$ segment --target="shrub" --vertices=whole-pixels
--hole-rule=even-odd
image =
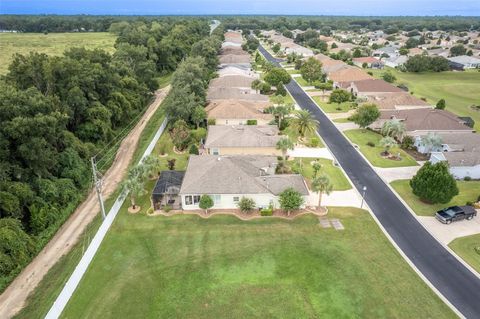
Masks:
[[[372,71],[369,71],[366,73],[370,75],[373,76],[373,72]]]
[[[404,137],[401,144],[401,148],[406,149],[413,149],[414,147],[414,140],[410,135],[409,137],[408,135]]]
[[[149,207],[146,212],[147,215],[149,215],[153,214],[154,210],[153,207]]]
[[[189,152],[189,154],[198,155],[199,153],[198,147],[194,144],[193,143],[190,147]]]
[[[244,197],[242,197],[237,204],[239,209],[243,212],[246,213],[250,212],[255,209],[256,204],[254,200],[250,198]]]
[[[272,216],[273,214],[273,208],[271,207],[267,208],[265,208],[260,210],[260,215],[263,216]]]
[[[317,137],[314,137],[310,138],[308,146],[314,148],[319,147],[320,143],[320,139]]]
[[[205,212],[208,212],[208,208],[209,209],[214,206],[214,202],[211,196],[207,195],[202,195],[200,199],[199,206],[200,208],[205,210]]]
[[[210,118],[207,120],[207,124],[210,125],[215,125],[216,123],[216,119],[212,118]]]
[[[284,86],[282,85],[281,85],[277,86],[277,87],[275,95],[286,96],[287,94],[287,92]]]
[[[383,80],[389,83],[392,83],[396,81],[396,77],[390,72],[389,71],[385,72],[382,76]]]
[[[424,97],[421,97],[421,101],[422,100],[426,102],[428,100]]]
[[[453,197],[459,193],[456,181],[450,173],[449,168],[447,163],[441,162],[434,164],[430,162],[426,162],[419,170],[415,176],[410,181],[410,185],[414,194],[422,200],[435,204],[438,203],[448,203]]]
[[[297,191],[290,187],[280,193],[279,196],[280,207],[285,211],[287,212],[287,215],[290,215],[290,212],[296,210],[300,209],[304,202],[304,200],[301,194]]]
[[[363,64],[362,62],[362,68],[368,68],[368,63],[364,62]]]
[[[441,110],[445,109],[446,105],[446,103],[445,99],[441,99],[436,103],[436,107],[434,108],[438,109],[442,109]]]
[[[163,211],[167,213],[168,213],[173,209],[170,205],[166,205],[163,207]]]
[[[257,120],[255,119],[250,119],[252,120],[247,120],[247,125],[257,125]]]
[[[207,134],[207,130],[205,128],[201,127],[200,128],[193,130],[191,130],[191,136],[194,142],[197,143],[199,143],[203,140],[201,139],[205,139]]]
[[[475,204],[473,202],[469,201],[467,201],[465,205],[468,206],[472,206]]]
[[[375,147],[375,143],[374,143],[370,141],[368,143],[367,141],[367,146],[374,147]]]
[[[469,176],[465,176],[464,179],[464,181],[470,181],[473,179]]]

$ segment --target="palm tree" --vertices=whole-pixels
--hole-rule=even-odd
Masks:
[[[312,163],[312,167],[314,172],[314,176],[312,177],[315,179],[322,166],[318,161],[319,160],[317,160]]]
[[[127,195],[127,191],[130,196],[131,205],[133,209],[136,209],[136,198],[145,194],[144,179],[145,181],[145,169],[143,165],[138,165],[129,170],[127,177],[122,183],[121,186],[123,196]]]
[[[401,141],[406,131],[406,128],[404,123],[397,119],[393,119],[384,123],[381,130],[381,134],[384,136],[389,136]]]
[[[298,110],[295,113],[294,119],[293,117],[290,122],[293,128],[297,130],[301,137],[302,138],[304,138],[306,133],[313,133],[317,130],[319,123],[308,110]]]
[[[257,91],[256,92],[257,94],[262,88],[263,84],[261,80],[257,79],[255,79],[251,84],[251,88]]]
[[[149,177],[153,177],[155,174],[160,175],[160,169],[162,165],[162,162],[159,157],[153,154],[152,154],[148,156],[141,162],[144,167],[148,176]]]
[[[383,137],[380,141],[380,146],[384,147],[384,150],[383,155],[388,156],[389,154],[389,150],[393,147],[397,145],[397,143],[394,138],[393,138],[389,136],[385,136],[387,137]]]
[[[432,151],[432,150],[436,150],[440,148],[442,145],[442,137],[434,133],[428,133],[428,134],[421,137],[421,143],[424,148],[426,153],[428,153]]]
[[[333,188],[333,186],[330,181],[328,177],[324,175],[318,177],[313,179],[312,184],[312,190],[319,193],[319,197],[318,208],[322,207],[321,206],[322,195],[325,194],[329,195],[331,192]]]
[[[286,155],[288,151],[289,150],[293,150],[294,148],[294,144],[291,139],[287,136],[288,137],[284,137],[279,140],[276,145],[276,148],[282,151],[283,159],[286,160]]]
[[[280,105],[272,108],[272,113],[277,119],[277,124],[279,129],[281,128],[281,124],[283,119],[292,112],[292,107],[288,105]]]

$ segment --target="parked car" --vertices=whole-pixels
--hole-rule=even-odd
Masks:
[[[449,224],[454,221],[464,220],[465,219],[469,220],[473,219],[473,217],[477,215],[475,208],[471,206],[453,206],[441,210],[437,212],[435,216],[437,220],[445,224]]]

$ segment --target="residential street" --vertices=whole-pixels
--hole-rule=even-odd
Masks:
[[[320,123],[319,128],[319,133],[349,177],[357,189],[361,192],[363,187],[367,186],[366,199],[369,206],[384,228],[403,252],[427,279],[467,318],[480,318],[480,302],[478,302],[478,296],[480,289],[480,279],[455,258],[434,238],[421,225],[358,152],[351,145],[324,113],[317,107],[295,81],[291,81],[286,87],[300,107],[310,111]],[[270,61],[278,64],[278,59],[273,58],[261,45],[258,50]]]

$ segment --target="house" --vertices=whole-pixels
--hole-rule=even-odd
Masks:
[[[452,113],[444,110],[422,108],[420,109],[394,110],[382,111],[379,119],[371,125],[371,129],[379,130],[385,122],[393,119],[397,119],[403,122],[406,128],[406,135],[414,137],[425,135],[429,133],[445,134],[460,133],[466,133],[473,132],[473,129],[465,125],[465,122]]]
[[[236,47],[241,48],[242,43],[240,43],[229,41],[224,41],[221,46],[221,48]]]
[[[454,67],[459,67],[462,69],[469,69],[480,68],[480,58],[478,58],[471,56],[461,55],[463,56],[457,56],[448,58],[449,61],[453,68]]]
[[[250,56],[250,54],[242,49],[241,47],[233,47],[229,46],[229,47],[222,48],[220,52],[221,55],[233,54],[238,55],[243,55]]]
[[[399,50],[397,46],[385,46],[374,51],[373,54],[374,57],[386,57],[384,56],[393,57],[398,57],[399,55]]]
[[[382,69],[384,67],[384,63],[378,59],[377,59],[373,57],[360,57],[358,58],[353,58],[352,60],[353,64],[359,67],[363,67],[363,66],[365,63],[368,68],[378,69]]]
[[[335,72],[342,69],[349,68],[349,65],[344,62],[340,60],[336,60],[332,59],[329,58],[322,61],[321,60],[322,66],[322,71],[327,74],[329,74],[333,72]]]
[[[220,55],[219,58],[219,63],[222,67],[222,65],[231,64],[250,64],[250,57],[251,56],[247,55],[225,54],[227,55]]]
[[[261,102],[265,102],[269,101],[268,96],[255,93],[251,88],[241,88],[219,87],[210,87],[207,91],[207,98],[206,96],[207,101],[219,100],[230,99],[244,100]]]
[[[304,57],[310,57],[314,55],[313,51],[310,49],[304,47],[292,42],[291,44],[287,44],[284,46],[283,47],[283,52],[288,55],[289,54],[296,53],[294,54],[300,55]]]
[[[208,119],[215,119],[215,125],[242,125],[247,124],[247,121],[251,120],[255,120],[257,125],[268,125],[274,118],[273,114],[264,113],[264,110],[271,104],[268,102],[254,102],[239,100],[230,99],[226,100],[216,100],[207,105],[205,109]]]
[[[452,175],[457,179],[463,179],[467,177],[473,179],[480,179],[480,154],[479,150],[474,152],[432,152],[431,156],[429,161],[434,164],[438,162],[444,161],[448,162],[449,166],[449,170]]]
[[[372,77],[362,70],[355,67],[350,67],[346,68],[343,68],[329,73],[327,76],[328,79],[333,81],[335,86],[340,87],[342,82],[347,82],[349,83],[353,81],[358,81],[363,80],[372,79]]]
[[[409,53],[407,54],[409,57],[417,55],[421,55],[425,53],[425,51],[423,49],[419,48],[411,48],[410,50],[409,48]]]
[[[210,155],[281,155],[281,152],[276,147],[277,142],[281,139],[277,125],[209,125],[205,145],[205,147]]]
[[[366,96],[365,103],[371,103],[376,104],[379,110],[399,110],[406,109],[429,108],[433,108],[433,106],[422,100],[406,92],[397,92],[395,93],[381,93],[373,95]]]
[[[240,75],[226,75],[226,76],[215,78],[210,81],[209,86],[210,87],[217,87],[238,88],[251,89],[251,85],[252,83],[255,79],[251,77]]]
[[[419,152],[424,154],[432,152],[465,152],[480,151],[480,134],[472,133],[458,133],[454,134],[438,134],[438,136],[441,141],[441,146],[431,149],[423,144],[421,137],[417,137],[414,144]]]
[[[259,75],[253,71],[249,68],[245,68],[233,66],[226,66],[217,70],[217,73],[219,77],[238,75],[248,77],[255,79],[259,79]]]
[[[366,79],[364,80],[355,81],[349,82],[343,82],[340,86],[350,92],[356,96],[364,97],[367,96],[373,96],[384,93],[401,93],[405,91],[383,80],[377,79]]]
[[[265,208],[269,206],[279,207],[278,199],[281,192],[290,187],[299,192],[307,202],[309,193],[306,183],[301,175],[295,174],[276,175],[277,158],[273,156],[224,156],[202,155],[192,155],[189,159],[186,172],[181,186],[180,193],[183,210],[192,210],[199,209],[199,203],[202,195],[210,195],[214,203],[213,209],[238,209],[238,203],[243,196],[254,200],[257,208]]]
[[[181,199],[179,195],[180,188],[184,177],[184,171],[178,171],[170,170],[168,171],[162,171],[157,181],[153,190],[151,199],[154,209],[157,210],[163,209],[166,205],[173,209],[181,209]]]
[[[401,56],[394,56],[387,58],[383,60],[386,66],[394,68],[401,66],[407,62],[408,61],[408,57],[404,55],[399,55]]]

